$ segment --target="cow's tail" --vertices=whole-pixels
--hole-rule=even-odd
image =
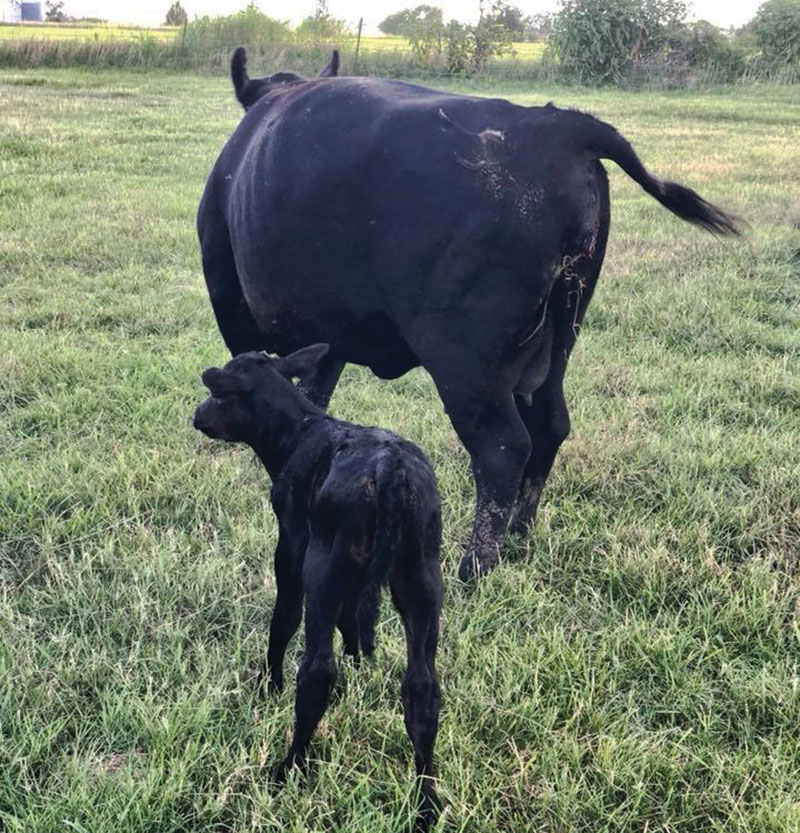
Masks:
[[[661,180],[654,176],[644,167],[630,143],[612,126],[589,115],[575,111],[567,111],[571,119],[577,120],[575,127],[580,147],[597,158],[612,160],[648,193],[678,217],[718,235],[739,235],[739,230],[736,218],[708,202],[691,189],[674,182]]]
[[[234,51],[231,58],[231,77],[236,97],[244,107],[246,103],[246,91],[249,84],[250,80],[247,70],[247,60],[246,49],[240,45]]]

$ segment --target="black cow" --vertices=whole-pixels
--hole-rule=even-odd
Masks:
[[[498,544],[508,525],[521,533],[532,523],[546,478],[570,425],[562,388],[565,368],[601,269],[609,227],[608,180],[600,159],[612,159],[648,193],[680,218],[720,235],[738,233],[733,219],[684,186],[655,178],[642,165],[630,144],[611,126],[583,113],[551,106],[523,108],[504,100],[456,95],[396,81],[352,77],[275,82],[263,78],[255,101],[222,151],[208,181],[197,219],[204,271],[218,326],[232,354],[261,348],[283,355],[309,343],[329,342],[330,353],[303,385],[312,401],[325,406],[347,361],[367,366],[382,378],[396,378],[419,364],[430,372],[455,430],[471,456],[477,488],[477,519],[459,571],[462,578],[491,569],[498,561]]]
[[[290,381],[312,371],[327,352],[327,345],[314,345],[278,359],[254,352],[235,357],[222,369],[208,368],[201,378],[212,395],[195,410],[194,425],[209,437],[251,445],[272,478],[272,502],[279,524],[279,539],[275,554],[277,596],[271,626],[265,675],[273,691],[282,689],[284,651],[300,622],[305,595],[305,652],[297,677],[295,730],[292,742],[274,777],[280,784],[288,767],[304,764],[308,743],[327,706],[336,671],[332,645],[335,626],[342,632],[346,654],[358,658],[360,640],[366,654],[372,651],[378,586],[388,580],[392,597],[405,626],[408,660],[402,688],[405,723],[414,748],[417,774],[421,777],[417,829],[426,831],[438,815],[439,802],[433,784],[433,751],[437,732],[440,696],[435,661],[443,589],[440,566],[441,514],[435,477],[427,458],[416,446],[389,432],[335,420],[306,398]]]

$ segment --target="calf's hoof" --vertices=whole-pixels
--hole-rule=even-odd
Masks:
[[[270,779],[270,785],[272,790],[276,792],[282,788],[286,781],[290,770],[297,769],[301,775],[305,775],[307,763],[304,755],[298,754],[293,754],[290,749],[288,754],[272,769]]]
[[[442,806],[441,800],[435,790],[431,786],[427,786],[422,789],[415,819],[413,824],[412,833],[429,833],[435,826],[441,814]]]
[[[284,758],[271,769],[269,783],[271,792],[279,792],[285,784],[288,776],[289,770],[297,763],[286,758]]]
[[[271,675],[267,669],[266,665],[262,665],[259,671],[256,681],[256,693],[263,696],[265,692],[267,696],[274,697],[280,694],[283,689],[283,678]]]

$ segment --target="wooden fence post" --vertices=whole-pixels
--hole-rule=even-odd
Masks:
[[[354,60],[353,73],[356,74],[358,66],[358,60],[363,23],[363,17],[361,17],[359,21],[357,39]]]

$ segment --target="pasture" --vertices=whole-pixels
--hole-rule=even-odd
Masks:
[[[641,93],[452,82],[448,87],[585,108],[617,125],[653,172],[686,183],[750,223],[743,240],[719,242],[672,217],[611,165],[612,224],[607,263],[566,377],[573,431],[553,469],[534,533],[505,547],[506,562],[473,589],[460,586],[455,571],[471,521],[473,495],[468,463],[424,371],[382,383],[360,368],[348,368],[330,406],[337,416],[390,428],[421,444],[433,460],[443,497],[446,594],[439,662],[443,707],[437,753],[446,832],[800,831],[800,489],[800,315],[800,106],[795,89],[750,86],[701,92]],[[407,789],[412,768],[398,697],[405,648],[398,617],[384,602],[375,667],[340,667],[340,692],[316,735],[307,783],[295,774],[277,796],[265,781],[291,730],[294,684],[275,701],[254,698],[252,680],[264,652],[275,587],[270,559],[276,536],[264,473],[248,451],[211,443],[189,427],[195,405],[205,397],[198,374],[227,358],[206,297],[192,223],[205,176],[240,114],[226,78],[173,74],[5,69],[0,76],[0,802],[0,827],[12,833],[176,833],[180,831],[399,831],[409,816]],[[290,680],[302,647],[295,639],[286,661]]]

